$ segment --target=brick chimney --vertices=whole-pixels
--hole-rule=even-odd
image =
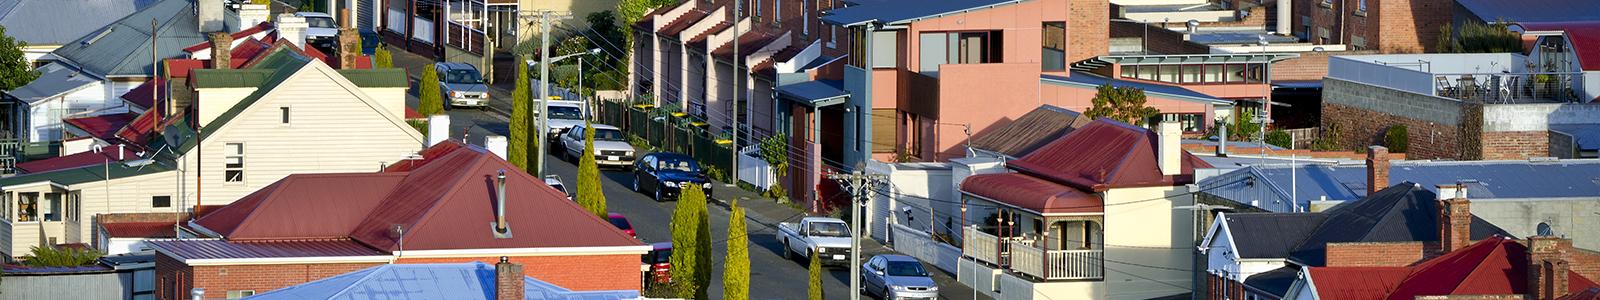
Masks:
[[[231,46],[233,39],[230,34],[222,32],[213,32],[208,34],[212,50],[211,52],[212,68],[217,69],[231,69]]]
[[[1366,163],[1367,167],[1367,195],[1370,196],[1383,189],[1389,187],[1388,178],[1390,167],[1387,148],[1382,146],[1370,146],[1367,155]]]
[[[337,35],[338,43],[338,57],[340,69],[356,69],[356,60],[362,58],[360,54],[361,46],[361,38],[357,30],[349,24],[348,9],[341,9],[340,16],[347,16],[340,19],[339,31]]]
[[[1550,236],[1533,236],[1528,238],[1527,244],[1528,260],[1529,265],[1527,271],[1529,300],[1553,300],[1566,294],[1568,289],[1568,273],[1570,266],[1564,257],[1565,249],[1570,247],[1571,240]]]
[[[1447,253],[1465,247],[1471,243],[1470,234],[1470,226],[1472,218],[1470,207],[1470,202],[1467,198],[1467,186],[1459,184],[1437,185],[1437,204],[1438,214],[1437,218],[1441,251]]]
[[[509,262],[507,257],[502,256],[499,263],[495,264],[496,278],[496,283],[495,287],[497,300],[520,300],[525,298],[524,283],[524,274],[522,265]]]

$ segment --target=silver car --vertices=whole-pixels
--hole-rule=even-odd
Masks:
[[[583,155],[592,155],[599,166],[607,166],[618,167],[630,170],[635,159],[635,150],[628,142],[626,135],[616,127],[610,125],[592,124],[592,129],[595,130],[594,149],[585,149],[585,131],[589,129],[582,126],[574,126],[561,135],[560,142],[563,146],[562,156],[566,159],[575,161]]]
[[[309,27],[306,30],[306,43],[325,51],[336,49],[338,28],[337,23],[333,17],[327,13],[313,12],[297,12],[294,16],[303,17]]]
[[[456,62],[441,62],[435,64],[441,96],[445,110],[457,107],[474,107],[481,108],[486,107],[491,97],[478,69],[474,66],[466,63]]]
[[[903,255],[884,254],[875,256],[868,260],[863,266],[861,292],[865,294],[878,296],[884,299],[936,299],[938,295],[938,287],[923,266],[921,262],[911,257]]]

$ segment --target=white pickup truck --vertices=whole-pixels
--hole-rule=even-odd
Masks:
[[[783,254],[785,258],[792,258],[796,255],[812,259],[822,259],[821,264],[826,265],[846,265],[850,264],[851,246],[851,235],[850,226],[842,220],[836,218],[816,217],[805,217],[798,224],[787,222],[780,223],[779,229],[781,233],[779,237],[784,249]]]

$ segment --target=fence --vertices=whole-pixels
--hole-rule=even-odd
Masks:
[[[1103,250],[1047,250],[1048,260],[1046,261],[1048,276],[1043,278],[1051,280],[1066,279],[1100,279],[1104,277],[1103,263],[1104,259]]]
[[[600,122],[616,126],[648,143],[661,151],[683,153],[695,158],[703,167],[716,169],[726,172],[734,170],[731,163],[733,152],[731,146],[716,142],[718,140],[703,129],[695,126],[686,125],[689,119],[670,115],[652,116],[652,112],[641,108],[627,107],[625,103],[608,101],[600,103],[600,111],[595,115],[600,117]],[[725,181],[730,178],[716,178]]]
[[[896,252],[908,255],[929,263],[940,269],[950,273],[956,273],[962,250],[950,245],[936,241],[927,233],[898,224],[891,225],[894,238],[893,247]]]
[[[963,253],[967,256],[996,265],[1003,265],[1000,259],[999,242],[997,237],[980,231],[976,226],[964,228]]]
[[[1048,278],[1045,267],[1044,250],[1021,243],[1018,241],[1010,241],[1009,244],[1011,251],[1011,269],[1038,278]]]
[[[1310,128],[1285,129],[1284,131],[1290,135],[1296,149],[1309,149],[1316,140],[1320,138],[1320,128],[1316,127],[1308,127]]]
[[[771,167],[764,159],[755,156],[759,150],[759,146],[751,145],[746,147],[740,151],[739,167],[737,171],[737,177],[739,181],[747,183],[761,190],[767,190],[772,186],[778,184],[776,177]]]

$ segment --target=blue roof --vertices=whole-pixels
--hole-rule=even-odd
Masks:
[[[1070,76],[1065,77],[1053,75],[1040,75],[1041,81],[1048,83],[1054,83],[1086,87],[1096,87],[1107,84],[1117,87],[1131,87],[1138,88],[1152,95],[1179,100],[1217,104],[1231,104],[1231,101],[1220,99],[1178,86],[1115,79],[1085,72],[1072,72]]]
[[[482,300],[495,299],[496,272],[494,266],[483,262],[436,264],[391,264],[378,266],[260,294],[246,299],[402,299],[419,300],[442,299]],[[638,291],[589,291],[577,292],[524,276],[524,299],[628,299],[640,297]]]
[[[103,0],[89,1],[79,0],[73,1],[59,0],[51,1],[29,0],[0,0],[0,27],[5,27],[7,35],[31,45],[60,45],[107,25],[116,19],[153,4],[157,0]],[[69,12],[74,15],[91,16],[82,18],[62,17],[62,14]]]
[[[822,18],[823,22],[834,25],[851,26],[872,22],[877,22],[887,24],[897,24],[955,13],[1020,2],[1022,0],[873,0],[869,1],[854,1],[860,4],[827,11]]]
[[[198,21],[193,0],[161,0],[97,29],[76,37],[73,41],[53,51],[53,54],[91,74],[98,76],[149,76],[152,65],[151,35],[159,36],[157,54],[164,59],[183,55],[183,48],[206,41],[204,35],[199,32]],[[153,35],[150,27],[153,20],[159,23]],[[224,9],[224,15],[232,15],[232,11]]]
[[[1600,13],[1600,1],[1588,0],[1537,0],[1517,1],[1495,0],[1455,0],[1458,4],[1484,21],[1493,21],[1497,19],[1519,22],[1552,22],[1596,20]]]
[[[1586,159],[1582,160],[1562,160],[1551,162],[1505,161],[1437,161],[1415,162],[1398,161],[1391,164],[1389,183],[1414,182],[1431,191],[1438,185],[1461,182],[1468,185],[1469,197],[1475,201],[1491,201],[1501,199],[1600,198],[1600,160]],[[1326,200],[1354,200],[1365,196],[1366,186],[1365,165],[1302,164],[1295,167],[1281,165],[1252,167],[1201,180],[1200,186],[1217,185],[1215,194],[1221,195],[1233,192],[1249,193],[1250,185],[1221,185],[1216,183],[1229,182],[1252,173],[1261,174],[1253,176],[1265,180],[1268,186],[1275,186],[1281,196],[1288,197],[1291,181],[1291,171],[1297,187],[1293,189],[1301,202],[1318,199],[1326,195]]]
[[[1595,150],[1600,149],[1600,124],[1552,124],[1548,126],[1551,131],[1555,131],[1572,136],[1577,148],[1584,150]]]
[[[843,89],[843,82],[834,80],[812,80],[780,86],[776,88],[777,92],[782,96],[792,99],[809,101],[813,103],[848,96],[850,93]]]

